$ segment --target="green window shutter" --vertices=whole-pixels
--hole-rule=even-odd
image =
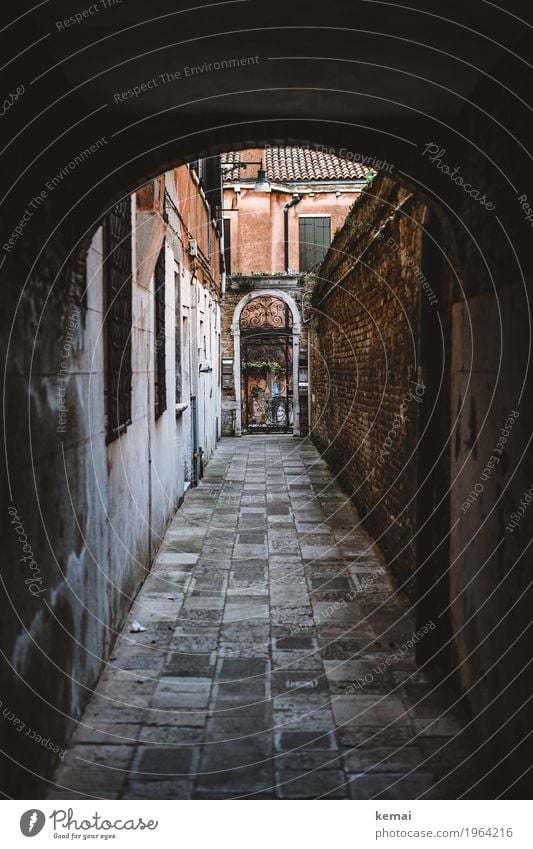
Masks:
[[[312,236],[311,223],[313,219],[300,217],[299,220],[299,259],[300,271],[309,271],[311,256]]]
[[[303,272],[309,271],[320,262],[325,255],[329,247],[331,241],[330,224],[330,216],[310,217],[301,216],[299,220],[300,271]]]

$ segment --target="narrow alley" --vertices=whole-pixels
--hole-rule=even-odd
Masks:
[[[476,817],[485,799],[514,802],[533,798],[533,577],[533,357],[533,157],[528,133],[532,3],[344,1],[327,5],[229,0],[195,4],[102,0],[73,10],[68,0],[19,2],[4,21],[2,188],[0,256],[3,373],[0,646],[0,792],[14,815],[3,842],[12,847],[46,829],[50,839],[137,839],[119,824],[130,811],[150,822],[136,837],[163,847],[183,838],[218,849],[297,843],[308,849],[352,837],[364,849],[383,836],[374,819],[378,811],[411,811],[420,839],[469,827],[523,846],[513,816]],[[196,800],[347,800],[339,817],[303,817],[286,804],[259,819],[249,804],[244,817],[203,817],[215,835],[173,802]],[[524,845],[531,843],[524,804]]]
[[[466,714],[455,704],[454,691],[436,683],[414,659],[414,646],[433,625],[417,631],[408,603],[394,588],[380,552],[359,524],[357,514],[311,442],[283,434],[222,439],[199,488],[190,490],[170,526],[157,557],[51,785],[49,798],[173,799],[202,798],[354,799],[457,798],[473,783]]]

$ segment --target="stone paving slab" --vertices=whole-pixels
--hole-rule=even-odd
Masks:
[[[50,788],[50,798],[199,799],[261,798],[286,799],[456,798],[469,784],[469,736],[453,690],[437,685],[426,670],[417,670],[413,652],[402,647],[416,629],[407,600],[397,592],[378,548],[364,530],[353,507],[310,441],[285,435],[223,439],[197,488],[190,490],[169,528],[153,567],[137,599]],[[147,630],[132,634],[130,629],[135,619]]]

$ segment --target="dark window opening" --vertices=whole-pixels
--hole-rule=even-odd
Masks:
[[[181,326],[182,322],[180,305],[181,301],[180,282],[180,273],[175,273],[175,291],[176,295],[175,314],[174,318],[175,324],[175,345],[174,349],[175,369],[175,400],[177,404],[182,402],[182,373],[181,354],[184,337],[184,334]]]
[[[217,223],[217,229],[220,235],[221,224],[222,194],[222,174],[219,156],[212,156],[212,157],[194,160],[188,166],[195,171],[199,179],[201,188],[203,189],[210,211],[210,218]]]
[[[317,216],[309,217],[301,216],[299,219],[299,257],[300,271],[305,272],[310,271],[321,262],[327,251],[331,242],[330,225],[330,216]]]
[[[199,179],[202,180],[202,168],[203,160],[199,159],[190,162],[189,165],[190,168],[195,171]]]
[[[154,290],[155,346],[155,419],[159,418],[167,408],[166,377],[166,353],[165,278],[165,245],[163,244],[158,257],[155,270]]]
[[[179,352],[177,350],[177,382],[179,379],[179,386],[177,398],[178,403],[184,403],[189,400],[190,388],[190,352],[189,329],[187,316],[183,315],[181,323],[181,342]]]
[[[231,274],[231,222],[229,218],[225,218],[223,222],[224,256],[224,265],[226,274]]]
[[[208,204],[210,208],[210,216],[220,227],[220,223],[222,203],[222,176],[219,156],[213,156],[203,160],[203,186]]]
[[[104,244],[105,254],[104,271],[105,305],[106,413],[107,442],[114,440],[131,424],[132,367],[131,337],[132,323],[132,221],[131,200],[128,196],[113,207],[104,220]]]

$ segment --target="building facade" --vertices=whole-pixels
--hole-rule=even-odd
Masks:
[[[231,153],[221,155],[224,190],[224,256],[227,281],[223,301],[222,354],[222,434],[239,436],[244,433],[283,431],[299,436],[307,434],[309,415],[309,356],[306,312],[313,280],[312,276],[328,249],[334,233],[339,230],[373,172],[355,163],[313,148],[269,146]]]
[[[176,313],[179,341],[176,349],[181,359],[177,374],[177,415],[181,418],[178,443],[183,454],[185,481],[196,482],[201,475],[203,464],[208,461],[221,435],[220,364],[220,308],[223,280],[223,267],[220,214],[221,198],[220,171],[213,167],[213,160],[198,160],[189,166],[183,166],[174,170],[167,211],[169,225],[175,245],[176,271],[179,282],[177,286]]]
[[[102,669],[115,638],[163,540],[164,534],[189,485],[196,482],[218,439],[220,424],[219,352],[221,273],[221,229],[216,217],[217,205],[202,185],[196,167],[185,165],[159,176],[111,206],[95,230],[76,268],[77,289],[71,289],[62,324],[48,331],[47,342],[34,352],[36,374],[30,380],[28,403],[36,425],[34,447],[39,459],[24,477],[26,492],[37,486],[50,493],[53,480],[61,482],[33,516],[21,496],[15,498],[10,521],[39,554],[33,569],[35,580],[30,589],[16,576],[10,594],[24,628],[20,633],[8,625],[4,631],[4,647],[11,657],[10,707],[29,726],[43,728],[60,745],[66,739]],[[57,762],[57,755],[17,735],[1,742],[8,753],[31,765],[37,775],[47,775]],[[39,698],[21,683],[36,673],[42,684]],[[13,768],[10,784],[23,786],[28,775]],[[43,617],[41,595],[47,592],[52,616]]]
[[[313,148],[269,146],[224,154],[221,158],[224,183],[224,242],[226,273],[232,275],[307,273],[317,266],[323,257],[337,229],[341,227],[351,206],[358,197],[370,171],[361,165]],[[255,187],[261,163],[269,189],[259,192]]]
[[[304,275],[260,276],[228,277],[222,307],[222,432],[226,437],[252,433],[287,432],[299,436],[308,433],[308,344],[307,327],[304,320],[304,302],[310,287],[309,279]]]

